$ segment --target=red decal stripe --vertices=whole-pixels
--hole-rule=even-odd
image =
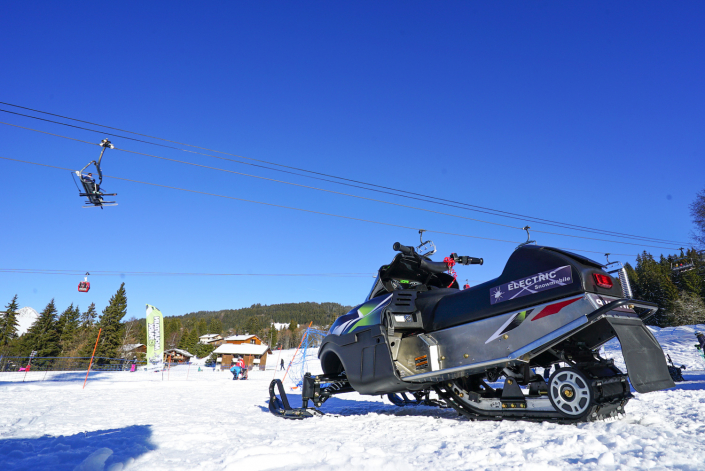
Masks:
[[[583,298],[579,297],[571,300],[564,301],[547,306],[535,316],[532,320],[533,321],[552,315],[557,313],[565,307]]]

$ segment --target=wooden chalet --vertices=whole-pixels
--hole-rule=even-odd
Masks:
[[[224,343],[229,344],[243,344],[260,345],[264,345],[261,339],[255,335],[246,334],[244,335],[235,335],[225,338]]]
[[[268,355],[272,353],[269,347],[265,344],[243,343],[224,343],[213,351],[217,355],[216,364],[220,364],[221,368],[228,369],[236,358],[242,358],[245,364],[248,369],[258,368],[262,370],[265,368]]]
[[[178,363],[189,362],[194,355],[182,349],[173,348],[164,351],[164,362]]]
[[[222,335],[218,334],[206,334],[199,337],[199,343],[204,344],[210,345],[219,346],[224,343],[224,339]]]

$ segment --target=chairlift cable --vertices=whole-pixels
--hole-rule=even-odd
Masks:
[[[298,274],[276,273],[196,273],[174,272],[107,272],[95,271],[89,276],[118,276],[122,275],[129,276],[224,276],[222,277],[232,276],[245,277],[250,276],[257,277],[261,276],[280,277],[323,277],[340,278],[353,277],[368,278],[376,276],[373,274],[351,273],[320,273]],[[55,270],[33,269],[12,269],[0,268],[0,273],[29,274],[61,275],[74,276],[81,276],[82,270]]]
[[[340,182],[282,170],[202,153],[128,137],[104,132],[15,112],[0,109],[0,111],[44,121],[98,133],[109,134],[114,136],[163,147],[230,161],[247,165],[253,165],[258,167],[326,181],[333,183],[346,185],[370,191],[375,191],[402,197],[417,199],[399,193],[404,193],[433,199],[438,201],[421,200],[431,203],[449,205],[441,202],[454,203],[450,206],[497,216],[525,220],[568,229],[640,240],[648,240],[656,242],[682,244],[684,243],[663,239],[635,235],[587,227],[579,225],[519,214],[422,194],[374,184],[285,165],[202,147],[113,127],[81,120],[4,102],[0,102],[3,104],[36,112],[128,133],[172,143],[223,154],[276,166],[327,177],[393,191],[397,193],[392,193]]]
[[[199,167],[207,169],[269,181],[344,196],[421,211],[462,219],[503,227],[514,229],[523,230],[521,227],[513,226],[459,215],[382,200],[341,192],[266,177],[250,174],[235,171],[166,157],[114,147],[115,150],[177,163]],[[672,248],[659,246],[647,245],[640,243],[627,242],[595,238],[591,237],[543,231],[534,229],[534,232],[566,237],[568,237],[642,247],[657,248],[667,250],[671,250]],[[14,126],[29,130],[45,133],[46,132],[11,124],[9,126]],[[67,138],[69,139],[93,145],[101,145],[73,138]],[[67,137],[56,134],[47,133],[57,137]],[[1,121],[0,124],[8,124]]]
[[[315,214],[368,223],[418,231],[419,228],[385,222],[371,220],[301,208],[294,207],[252,200],[189,189],[187,189],[160,184],[129,179],[121,177],[110,176],[106,175],[105,178],[109,178],[152,186],[177,190],[192,193],[257,204]],[[469,238],[515,244],[519,244],[521,242],[462,234],[433,230],[424,228],[425,232]],[[62,170],[72,170],[67,168],[51,165],[0,156],[1,159],[51,168]],[[594,251],[561,247],[556,247],[566,250],[570,250],[579,252],[605,254],[603,251]],[[638,255],[632,254],[611,253],[615,255],[635,257]]]

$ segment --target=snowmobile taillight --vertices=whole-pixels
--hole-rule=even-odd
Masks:
[[[595,282],[598,287],[609,289],[613,287],[613,282],[611,277],[607,275],[595,273],[593,275]]]

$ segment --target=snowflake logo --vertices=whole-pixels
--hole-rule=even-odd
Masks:
[[[494,298],[495,302],[501,299],[502,295],[505,294],[501,291],[501,287],[497,287],[495,291],[491,294]]]

